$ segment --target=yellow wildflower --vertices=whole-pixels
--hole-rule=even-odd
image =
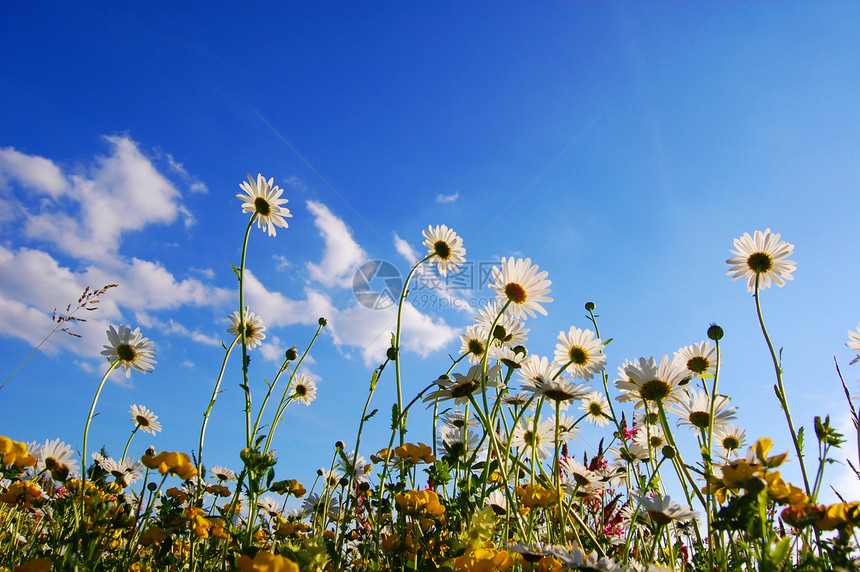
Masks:
[[[256,554],[253,559],[246,555],[240,556],[237,562],[240,569],[244,572],[300,572],[299,566],[292,561],[282,556],[260,550]]]
[[[28,454],[26,443],[14,441],[4,436],[0,436],[0,458],[2,458],[2,464],[8,466],[15,466],[22,468],[35,465],[37,461],[33,455]]]

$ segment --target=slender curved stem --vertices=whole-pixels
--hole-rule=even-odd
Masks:
[[[129,437],[126,444],[121,458],[121,462],[125,460],[129,447],[133,437],[141,426],[137,423],[135,427]]]
[[[777,397],[785,414],[793,443],[801,469],[806,494],[811,497],[811,491],[800,443],[797,436],[789,409],[784,387],[782,376],[782,370],[775,350],[765,326],[761,310],[759,291],[759,273],[756,277],[754,296],[758,319],[772,359],[776,375],[777,383],[776,389]]]
[[[414,265],[404,282],[398,306],[395,336],[393,348],[395,355],[395,372],[397,396],[398,414],[399,418],[397,430],[399,433],[400,446],[404,445],[404,437],[403,426],[405,418],[403,414],[403,404],[401,374],[400,364],[401,360],[400,343],[401,333],[403,304],[408,294],[408,289],[412,276],[419,266],[435,255],[431,253]]]
[[[244,273],[248,242],[251,229],[253,224],[257,217],[257,213],[254,213],[250,220],[244,236],[240,266],[238,274],[239,284],[239,318],[240,320],[239,337],[241,341],[242,353],[243,390],[245,395],[246,433],[246,447],[252,447],[251,424],[251,398],[248,375],[248,356],[246,322],[244,299]]]
[[[211,412],[214,407],[216,400],[220,390],[220,386],[224,375],[229,357],[239,338],[237,335],[226,350],[215,386],[209,404],[205,413],[201,429],[198,446],[198,485],[202,479],[202,467],[203,465],[202,456],[205,434]]]
[[[101,379],[96,392],[86,421],[83,438],[81,461],[82,480],[81,484],[80,501],[81,515],[83,515],[83,505],[85,493],[87,456],[88,434],[90,426],[100,394],[107,379],[110,373],[120,364],[121,360],[117,359],[116,361],[112,362],[107,370]]]

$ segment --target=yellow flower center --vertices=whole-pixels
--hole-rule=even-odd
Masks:
[[[642,384],[639,392],[642,399],[645,400],[655,401],[666,397],[671,393],[671,388],[669,384],[663,380],[659,379],[653,379]]]
[[[695,411],[697,412],[692,412],[689,416],[690,423],[696,427],[703,429],[709,427],[710,416],[709,412]]]
[[[266,216],[270,215],[271,211],[271,207],[269,203],[265,198],[261,197],[257,197],[254,201],[255,211],[262,216]]]
[[[307,386],[306,386],[302,384],[297,384],[295,388],[295,395],[300,396],[305,396],[307,393]]]
[[[729,451],[734,450],[738,448],[740,444],[736,438],[732,436],[728,436],[723,439],[722,444],[723,448]]]
[[[117,354],[120,360],[124,362],[131,362],[135,360],[136,354],[134,348],[127,344],[119,344],[116,349]]]
[[[750,269],[757,273],[763,273],[767,272],[773,268],[773,259],[769,254],[762,252],[757,252],[750,255],[747,260],[747,264]]]
[[[523,287],[519,284],[512,282],[505,285],[504,291],[507,298],[512,302],[518,304],[524,303],[527,299],[527,293]]]
[[[568,354],[570,359],[573,364],[578,366],[582,366],[587,364],[589,360],[589,356],[587,352],[582,348],[577,346],[572,346],[569,350]]]
[[[434,251],[436,255],[442,260],[446,260],[450,257],[451,253],[451,248],[444,240],[439,240],[434,243]]]
[[[687,361],[687,366],[688,370],[698,374],[702,374],[709,368],[710,364],[709,360],[702,356],[696,356]]]
[[[482,356],[484,352],[484,346],[482,342],[476,339],[470,339],[467,344],[468,352],[476,356]]]
[[[465,397],[471,395],[476,390],[480,387],[480,380],[469,380],[455,387],[451,391],[451,396],[455,398]]]

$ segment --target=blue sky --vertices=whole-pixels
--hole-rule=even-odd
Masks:
[[[363,309],[351,293],[354,270],[366,260],[383,259],[408,272],[408,246],[421,253],[422,229],[446,223],[463,237],[469,261],[492,263],[507,255],[529,257],[553,280],[549,316],[529,319],[531,353],[552,356],[558,331],[587,326],[582,305],[596,302],[612,377],[624,360],[667,354],[703,339],[710,322],[725,327],[722,391],[731,396],[750,439],[769,435],[783,451],[791,446],[773,391],[773,372],[747,290],[725,276],[733,237],[769,227],[795,246],[796,279],[762,294],[768,328],[783,352],[787,392],[797,423],[810,428],[813,416],[831,414],[848,428],[846,407],[833,362],[835,355],[853,391],[859,376],[844,341],[860,320],[856,230],[860,216],[860,65],[860,10],[856,3],[291,3],[67,4],[7,2],[0,11],[0,278],[0,377],[5,378],[52,327],[50,312],[75,300],[86,285],[120,284],[78,330],[83,339],[55,335],[0,392],[0,433],[26,442],[58,437],[80,448],[84,419],[104,365],[99,356],[107,324],[131,323],[156,343],[158,365],[152,374],[118,378],[103,391],[90,439],[118,456],[131,428],[127,407],[138,402],[156,411],[166,429],[155,438],[135,437],[134,456],[150,443],[160,450],[192,450],[219,365],[230,313],[239,306],[231,264],[238,263],[246,217],[235,197],[246,174],[262,173],[284,189],[293,217],[275,238],[251,234],[249,302],[268,324],[268,344],[254,354],[252,378],[273,377],[284,348],[306,345],[321,314],[331,322],[306,368],[319,382],[320,395],[312,407],[292,406],[275,439],[281,476],[311,480],[314,469],[329,462],[334,440],[353,441],[371,371],[383,358],[392,313]],[[412,395],[445,370],[471,314],[421,303],[408,314],[403,369],[406,395]],[[208,461],[237,467],[243,432],[238,363],[233,362],[210,425]],[[368,457],[387,442],[386,413],[394,399],[393,372],[386,371],[373,404],[382,412],[371,424],[361,453]],[[410,438],[431,439],[416,412]],[[582,448],[593,448],[600,437],[583,434]]]

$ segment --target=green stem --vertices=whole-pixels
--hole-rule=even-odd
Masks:
[[[708,552],[709,570],[714,570],[714,548],[712,544],[714,539],[712,524],[715,498],[711,490],[711,482],[713,474],[713,461],[712,457],[713,443],[713,435],[714,415],[718,384],[720,363],[720,353],[719,340],[715,340],[716,352],[716,358],[713,385],[710,400],[710,407],[708,433],[707,440],[707,459],[705,459],[705,472],[707,492],[706,499],[707,528],[709,548]],[[704,379],[703,386],[705,386]]]
[[[123,452],[120,462],[124,461],[131,442],[133,437],[140,427],[140,426],[141,425],[137,424],[134,429],[131,433],[129,438],[128,439]]]
[[[239,337],[241,341],[242,355],[243,388],[245,396],[246,436],[246,447],[250,448],[252,446],[251,425],[251,398],[248,375],[247,334],[244,298],[244,274],[248,242],[251,229],[253,224],[257,217],[257,213],[254,213],[250,220],[244,236],[240,266],[238,274],[239,284]]]
[[[775,370],[777,381],[777,397],[785,414],[793,443],[801,469],[806,494],[811,497],[811,491],[801,448],[789,409],[784,387],[782,376],[782,370],[780,366],[778,358],[765,326],[761,310],[759,291],[759,279],[760,275],[757,272],[755,285],[754,296],[757,314],[761,329],[770,352]]]
[[[238,335],[226,350],[219,373],[209,404],[205,413],[201,428],[198,446],[198,474],[197,476],[198,490],[201,484],[203,476],[203,457],[202,457],[205,435],[208,424],[209,418],[213,409],[220,390],[220,386],[224,375],[229,357],[236,343],[239,339]]]
[[[401,447],[404,443],[404,423],[402,389],[400,362],[401,361],[400,346],[403,304],[408,294],[408,289],[412,276],[419,266],[434,256],[434,254],[430,254],[415,264],[405,280],[398,305],[395,337],[393,348],[394,352],[396,385],[398,412],[398,426],[396,429],[399,433],[399,439]]]
[[[121,360],[117,359],[116,361],[112,362],[107,370],[101,379],[96,392],[86,421],[83,438],[81,462],[81,469],[82,473],[80,493],[80,504],[81,516],[83,517],[85,489],[87,474],[86,468],[87,464],[88,433],[90,426],[100,394],[107,379],[110,373],[120,364]]]

